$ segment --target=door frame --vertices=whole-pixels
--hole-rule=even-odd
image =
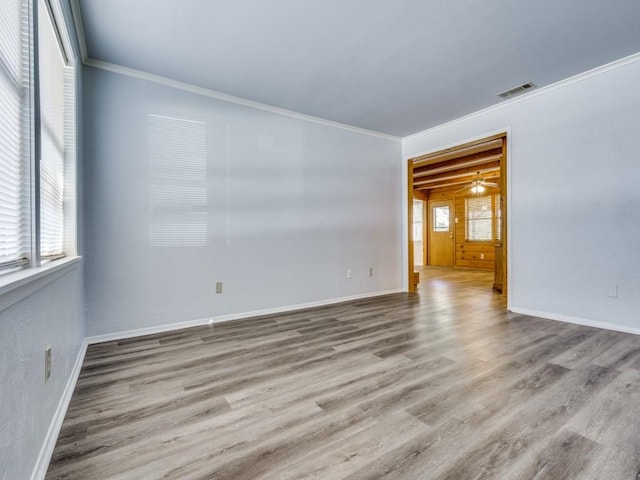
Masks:
[[[407,203],[408,207],[407,212],[407,255],[408,259],[407,280],[407,290],[409,293],[413,293],[417,291],[417,283],[414,283],[415,276],[414,273],[415,268],[414,261],[413,219],[413,202],[414,198],[413,193],[413,159],[407,159]]]
[[[500,162],[500,181],[502,205],[502,229],[503,261],[503,288],[502,295],[506,298],[507,309],[511,310],[510,297],[510,292],[512,273],[510,269],[511,261],[511,238],[509,234],[511,222],[509,206],[511,198],[510,186],[511,182],[509,177],[510,171],[508,167],[510,160],[510,128],[505,128],[494,134],[485,135],[468,141],[454,144],[452,146],[431,151],[407,159],[407,176],[406,180],[407,190],[407,231],[407,253],[406,278],[407,292],[412,293],[417,292],[417,285],[414,281],[415,277],[414,272],[413,215],[413,173],[414,161],[423,156],[467,147],[503,137],[502,150],[502,158]]]

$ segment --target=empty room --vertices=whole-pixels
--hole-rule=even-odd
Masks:
[[[640,478],[640,7],[638,0],[539,1],[313,0],[0,0],[0,480],[262,479],[388,480],[547,479],[630,480]]]

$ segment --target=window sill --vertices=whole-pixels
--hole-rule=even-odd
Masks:
[[[51,282],[77,268],[81,263],[82,257],[78,256],[74,256],[52,261],[40,267],[34,268],[27,268],[0,276],[0,312],[3,311],[24,298],[42,288]]]

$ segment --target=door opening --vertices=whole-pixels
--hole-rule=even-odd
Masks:
[[[442,266],[482,270],[493,273],[493,284],[487,286],[507,295],[507,191],[507,163],[506,132],[496,135],[417,157],[408,160],[407,178],[409,207],[408,278],[409,291],[417,291],[419,276],[414,270],[421,265]],[[424,206],[424,217],[421,243],[417,241],[415,216],[419,214],[414,208],[415,199]],[[420,263],[420,247],[423,252],[423,263]]]

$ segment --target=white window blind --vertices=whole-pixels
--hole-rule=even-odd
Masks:
[[[66,152],[65,143],[65,114],[69,109],[65,104],[65,81],[69,81],[71,76],[65,75],[66,63],[63,48],[60,43],[55,25],[46,1],[40,1],[38,10],[40,101],[41,136],[40,181],[40,235],[41,257],[48,258],[62,255],[64,242],[64,205],[65,161]]]
[[[474,241],[493,241],[493,221],[492,200],[492,196],[482,196],[480,197],[470,197],[465,200],[466,220],[466,239]]]
[[[23,134],[27,105],[28,70],[24,65],[28,65],[29,53],[28,35],[29,25],[26,0],[1,0],[0,5],[0,268],[12,268],[28,263],[27,256],[28,252],[26,207],[25,178],[26,151],[28,147],[28,138]]]

